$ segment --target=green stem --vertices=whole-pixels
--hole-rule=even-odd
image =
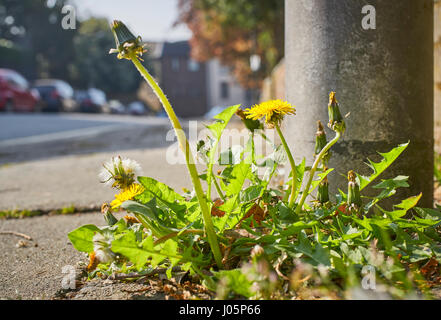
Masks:
[[[214,159],[215,159],[217,149],[219,141],[220,140],[216,140],[215,144],[213,145],[209,154],[209,163],[207,169],[207,186],[208,184],[207,193],[207,200],[208,198],[211,202],[211,192],[213,176]]]
[[[251,163],[255,165],[256,165],[255,156],[255,139],[254,141],[255,134],[253,130],[251,133]]]
[[[200,207],[202,212],[205,228],[210,246],[214,257],[218,267],[222,269],[222,257],[217,237],[215,232],[208,205],[202,187],[193,156],[190,149],[189,143],[177,117],[170,103],[160,87],[139,60],[134,53],[130,58],[138,70],[153,90],[161,102],[173,126],[181,149],[185,155],[187,165]]]
[[[303,207],[305,201],[309,193],[309,190],[313,180],[316,171],[323,157],[331,148],[335,143],[337,143],[341,136],[341,133],[337,131],[336,134],[335,138],[328,143],[322,150],[316,158],[314,163],[309,174],[309,178],[307,183],[303,191],[301,200],[300,201],[296,208],[295,213],[299,214]]]
[[[264,194],[268,187],[268,186],[270,183],[277,168],[278,164],[275,162],[271,172],[270,173],[268,180],[264,182],[262,186],[262,190],[259,195],[259,198],[261,198]]]
[[[212,172],[212,179],[218,194],[221,199],[222,199],[225,203],[226,199],[222,192],[218,183],[215,176],[214,176]]]
[[[295,195],[297,188],[296,189],[297,180],[297,176],[296,165],[294,159],[287,143],[280,128],[278,124],[276,124],[275,127],[287,154],[291,166],[292,174],[292,184],[291,193],[289,199],[289,208],[292,208],[294,204],[295,199]]]

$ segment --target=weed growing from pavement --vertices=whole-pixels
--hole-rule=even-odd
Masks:
[[[355,290],[373,290],[389,297],[404,298],[413,293],[430,295],[430,288],[440,284],[441,249],[439,229],[441,214],[440,210],[417,207],[421,194],[397,202],[391,210],[386,210],[383,204],[395,195],[397,189],[409,187],[408,177],[404,176],[378,181],[379,176],[406,150],[408,143],[397,146],[387,153],[381,153],[382,160],[378,162],[368,161],[372,172],[369,176],[363,176],[353,171],[348,172],[348,186],[340,186],[339,193],[333,197],[329,194],[328,175],[335,169],[327,168],[333,145],[338,143],[346,128],[335,93],[331,93],[328,108],[329,118],[328,127],[334,137],[328,141],[323,125],[319,123],[316,138],[316,152],[313,167],[307,167],[305,159],[296,165],[288,145],[284,141],[281,124],[285,116],[294,116],[295,108],[284,101],[271,101],[243,111],[238,105],[228,108],[214,118],[214,122],[208,126],[210,137],[198,143],[198,153],[206,162],[206,171],[197,172],[187,140],[167,98],[139,60],[144,50],[139,37],[135,37],[121,22],[114,22],[112,26],[116,38],[118,56],[132,61],[157,94],[171,120],[186,158],[194,189],[181,194],[153,178],[137,175],[138,164],[131,159],[113,158],[106,167],[108,179],[119,192],[113,204],[104,204],[102,210],[107,226],[86,225],[69,233],[69,238],[77,250],[87,253],[91,259],[88,268],[90,277],[135,272],[140,276],[147,276],[156,270],[163,270],[170,279],[177,272],[187,272],[190,278],[216,293],[218,298],[283,299],[347,298]],[[228,157],[218,157],[218,143],[228,123],[235,115],[239,116],[249,131],[249,140],[242,149],[234,148],[221,152]],[[268,140],[274,151],[263,158],[256,157],[254,146],[255,132],[263,128],[262,118],[266,125],[277,129],[283,144],[279,146]],[[270,184],[286,161],[291,169],[290,178],[284,184],[274,187]],[[378,191],[375,197],[364,196],[363,192],[368,186]],[[125,218],[117,220],[113,214],[116,209],[128,212]],[[257,172],[260,167],[266,169],[267,174],[262,178]],[[202,189],[201,179],[208,183],[208,193]],[[212,185],[218,194],[218,198],[211,198]],[[214,173],[213,165],[222,169]]]
[[[7,210],[0,210],[0,219],[19,219],[40,216],[48,215],[52,216],[57,215],[69,215],[81,213],[87,213],[99,211],[99,209],[94,207],[86,208],[82,208],[76,207],[73,205],[63,207],[59,209],[41,210],[31,210],[25,209],[21,210],[17,209]]]

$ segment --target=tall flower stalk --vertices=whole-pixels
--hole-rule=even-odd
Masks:
[[[290,163],[292,174],[292,182],[289,199],[289,207],[293,207],[295,200],[295,196],[297,188],[297,174],[296,165],[290,149],[280,128],[281,123],[286,115],[295,114],[295,108],[287,102],[280,100],[271,100],[257,105],[250,109],[246,109],[244,113],[248,115],[246,119],[257,120],[265,117],[265,122],[268,128],[275,128],[280,138]]]
[[[118,58],[121,59],[123,58],[132,61],[134,65],[150,86],[160,101],[172,124],[176,134],[180,148],[184,152],[187,166],[196,195],[202,212],[205,229],[211,249],[217,265],[220,269],[222,266],[222,258],[220,249],[207,202],[199,177],[193,156],[190,149],[189,143],[183,130],[178,118],[165,94],[154,79],[140,61],[140,56],[145,52],[144,47],[141,43],[141,37],[135,37],[125,25],[119,21],[114,21],[112,25],[112,30],[115,37],[117,48],[110,51],[110,53],[118,53]]]
[[[302,209],[308,195],[309,195],[309,191],[315,174],[322,159],[328,152],[331,148],[333,145],[337,143],[341,136],[341,132],[336,132],[336,135],[334,139],[329,142],[317,156],[311,169],[307,183],[303,191],[301,199],[295,210],[296,214],[299,214]]]
[[[335,95],[335,91],[330,93],[328,108],[329,121],[328,126],[331,129],[336,132],[336,136],[328,143],[323,148],[316,156],[314,163],[311,169],[307,183],[303,191],[301,199],[298,204],[295,211],[298,215],[302,209],[308,195],[315,174],[321,161],[325,158],[325,163],[327,163],[329,152],[333,145],[337,143],[345,131],[346,127],[345,123],[339,109],[339,105],[337,101]],[[322,133],[319,133],[323,129],[319,123],[318,139],[321,135],[323,137]],[[323,138],[326,140],[326,137]],[[315,145],[317,146],[319,143]],[[316,148],[316,152],[318,151]]]
[[[295,161],[293,157],[289,147],[278,124],[276,124],[275,127],[278,134],[281,140],[281,141],[289,160],[292,172],[292,182],[290,194],[288,204],[289,207],[292,208],[296,199],[295,194],[296,194],[297,186],[297,173]]]

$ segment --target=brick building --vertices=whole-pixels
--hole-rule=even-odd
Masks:
[[[166,93],[178,116],[183,117],[194,117],[203,115],[208,111],[207,98],[207,73],[205,64],[196,62],[190,58],[190,47],[187,41],[182,41],[173,43],[167,42],[163,43],[161,56],[159,57],[161,72],[161,86]]]

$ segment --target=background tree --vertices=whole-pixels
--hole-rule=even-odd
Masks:
[[[231,67],[239,82],[247,88],[259,88],[263,80],[284,56],[284,0],[179,0],[179,7],[180,13],[177,24],[185,23],[193,33],[191,40],[192,56],[195,60],[204,61],[217,56],[223,64]],[[250,66],[250,56],[257,54],[261,59],[261,68],[254,74]]]
[[[21,72],[31,78],[52,76],[51,77],[66,79],[69,63],[74,59],[73,44],[72,40],[77,30],[66,30],[61,27],[61,20],[63,16],[61,12],[62,8],[67,2],[66,0],[49,1],[37,0],[22,0],[18,1],[10,0],[0,0],[0,39],[6,40],[13,44],[15,49],[21,51],[20,61],[16,61],[17,67]],[[0,65],[8,65],[8,61],[4,62],[0,56]]]

